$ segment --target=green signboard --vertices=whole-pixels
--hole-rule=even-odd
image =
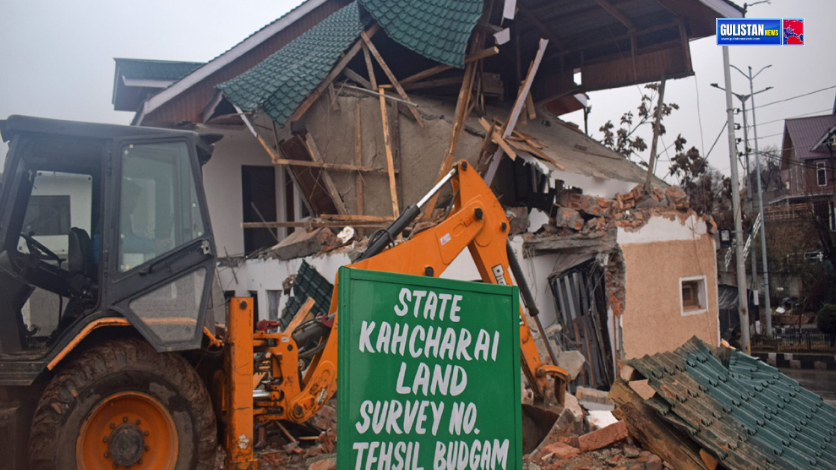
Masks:
[[[493,285],[345,268],[339,270],[339,303],[338,330],[339,352],[337,443],[339,470],[520,470],[522,465],[520,360],[519,337],[519,296],[517,287]]]

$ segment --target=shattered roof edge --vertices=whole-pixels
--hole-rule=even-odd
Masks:
[[[172,84],[161,92],[144,101],[133,121],[139,126],[145,115],[157,109],[165,103],[174,98],[251,50],[325,3],[330,0],[304,0],[303,2],[280,17],[252,34],[232,47]]]

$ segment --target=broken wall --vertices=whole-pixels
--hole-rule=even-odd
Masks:
[[[708,232],[706,223],[693,215],[686,218],[673,216],[653,216],[641,229],[618,228],[617,239],[623,255],[626,279],[624,312],[621,316],[624,355],[627,359],[674,349],[695,335],[710,345],[719,345],[717,275],[714,238]],[[705,311],[683,309],[681,279],[704,276],[707,296]]]
[[[356,107],[360,106],[360,115],[362,166],[385,169],[387,164],[379,97],[345,92],[335,97],[339,110],[332,106],[331,98],[326,93],[309,109],[302,120],[310,136],[314,141],[325,163],[355,164]],[[450,117],[443,114],[447,107],[434,110],[432,105],[422,103],[420,109],[425,119],[423,127],[418,125],[411,116],[402,115],[392,103],[387,100],[387,114],[393,150],[394,167],[400,172],[396,175],[399,209],[415,203],[434,185],[448,145],[452,124]],[[364,215],[392,216],[392,212],[388,176],[384,173],[362,172],[364,188]],[[350,214],[357,214],[356,172],[329,170],[332,179]],[[457,145],[454,161],[466,159],[474,165],[479,155],[482,138],[464,131]],[[290,126],[278,129],[277,136],[280,140],[292,138]],[[270,121],[262,117],[256,121],[261,127],[273,126]],[[268,162],[270,157],[262,150]]]

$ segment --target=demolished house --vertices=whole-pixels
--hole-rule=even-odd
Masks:
[[[742,17],[742,10],[726,0],[526,1],[438,0],[309,0],[216,58],[186,73],[161,91],[140,80],[127,80],[118,67],[113,102],[136,110],[134,125],[185,128],[224,135],[203,171],[207,199],[222,260],[219,275],[223,290],[256,296],[259,319],[279,319],[310,296],[324,310],[337,269],[362,251],[368,234],[391,223],[407,205],[414,204],[462,158],[480,171],[512,218],[511,243],[535,295],[548,338],[578,385],[608,387],[615,379],[616,361],[672,349],[695,335],[712,345],[719,341],[714,225],[691,211],[683,191],[647,174],[646,170],[605,147],[559,116],[586,107],[586,92],[693,75],[688,41],[714,34],[715,17]],[[440,276],[468,280],[481,278],[465,252]],[[442,218],[452,198],[448,190],[430,201],[419,224]]]

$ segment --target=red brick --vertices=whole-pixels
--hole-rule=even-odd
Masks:
[[[662,461],[660,457],[656,455],[649,456],[645,465],[646,470],[662,470]]]
[[[619,421],[601,429],[589,433],[579,437],[579,442],[581,451],[585,452],[606,447],[614,443],[627,438],[628,434],[627,427],[623,421]]]
[[[336,459],[327,458],[327,459],[320,460],[311,464],[308,468],[310,470],[336,470]]]
[[[571,446],[561,442],[558,442],[545,447],[541,452],[542,458],[551,454],[554,459],[559,460],[567,460],[580,455],[581,451],[577,448]]]

